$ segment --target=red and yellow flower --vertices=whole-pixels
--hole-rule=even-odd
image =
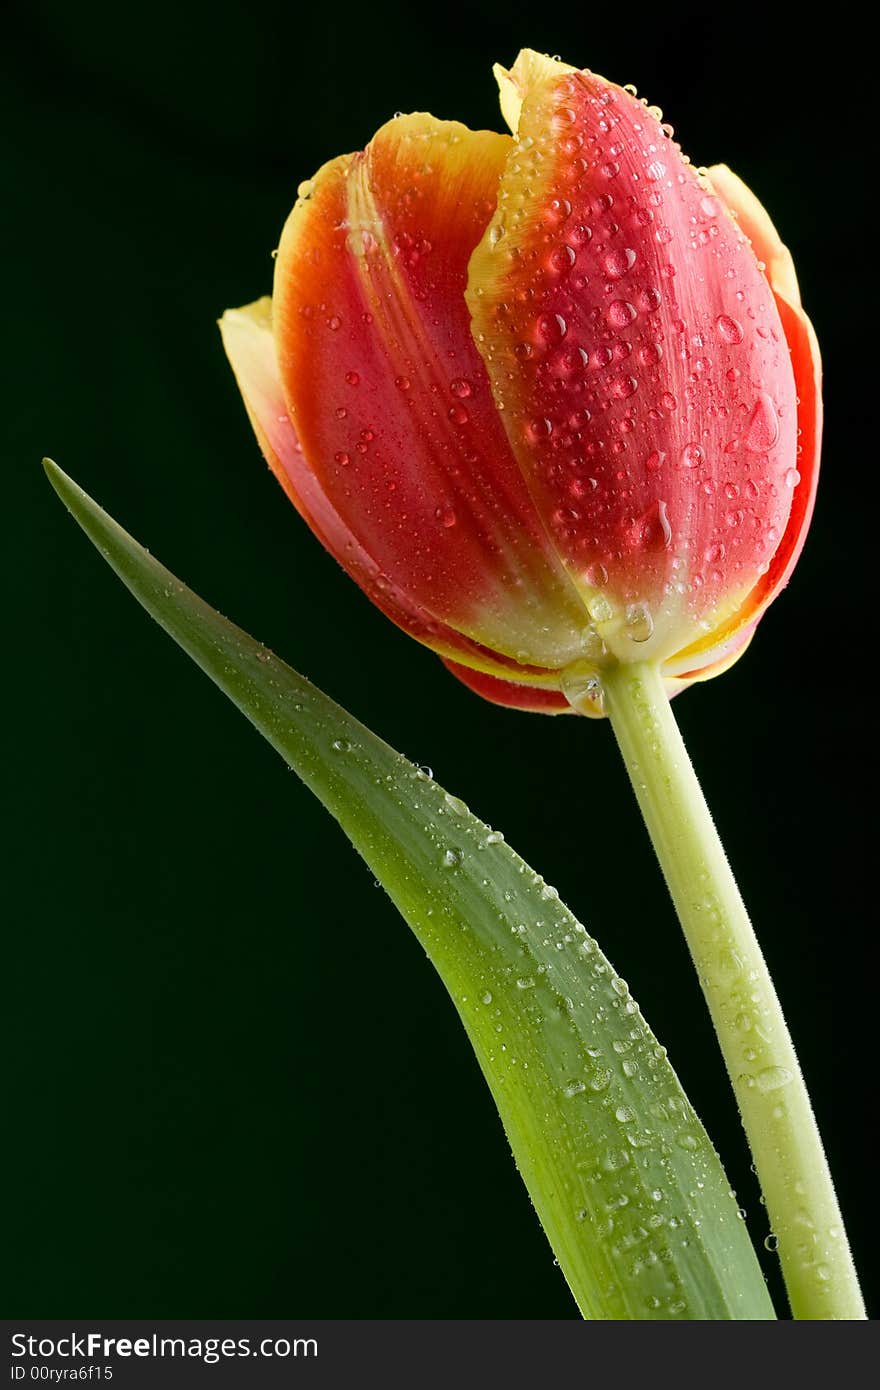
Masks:
[[[570,708],[565,691],[612,663],[657,661],[671,692],[723,670],[744,650],[763,611],[788,580],[805,538],[816,490],[821,422],[819,354],[789,256],[762,206],[726,166],[695,171],[654,109],[602,78],[525,50],[509,72],[496,68],[509,137],[422,115],[399,116],[381,128],[363,152],[334,159],[303,185],[277,251],[273,297],[225,314],[221,324],[226,348],[267,461],[310,528],[377,605],[476,691],[501,703],[550,712]]]

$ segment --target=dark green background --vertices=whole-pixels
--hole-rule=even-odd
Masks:
[[[759,1247],[768,1228],[714,1037],[606,726],[504,712],[478,701],[376,612],[308,534],[261,461],[219,344],[217,315],[270,289],[271,252],[299,182],[330,156],[361,146],[392,111],[423,108],[476,125],[500,126],[490,65],[528,43],[637,86],[671,118],[695,162],[729,161],[766,201],[791,247],[825,352],[829,419],[818,517],[794,582],[763,623],[749,655],[725,678],[684,695],[676,709],[770,959],[810,1081],[859,1260],[869,1281],[876,1272],[876,1158],[867,1140],[876,1073],[874,977],[868,965],[876,850],[859,797],[878,722],[863,663],[876,635],[876,333],[861,301],[871,284],[871,233],[859,223],[862,115],[826,34],[791,29],[783,12],[718,7],[489,5],[336,6],[163,0],[141,7],[24,0],[5,9],[2,102],[4,226],[4,694],[9,821],[4,837],[10,1083],[4,1195],[9,1314],[39,1316],[572,1317],[575,1310],[518,1180],[495,1114],[452,1008],[412,937],[332,822],[242,719],[137,608],[59,506],[38,466],[48,452],[182,577],[494,822],[579,912],[635,991],[720,1149]],[[334,944],[340,922],[349,936],[343,963]]]

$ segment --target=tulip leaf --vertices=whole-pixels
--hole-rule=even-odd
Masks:
[[[242,711],[331,812],[396,904],[435,966],[461,1018],[496,1104],[519,1169],[583,1317],[597,1319],[771,1319],[775,1316],[755,1254],[716,1152],[624,983],[558,896],[489,826],[282,661],[207,605],[146,552],[55,465],[46,460],[47,475],[65,504],[134,596]],[[383,976],[378,968],[371,988],[381,994]]]

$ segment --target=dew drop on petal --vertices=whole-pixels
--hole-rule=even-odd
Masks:
[[[768,394],[762,393],[755,404],[750,415],[744,438],[744,444],[747,450],[754,453],[764,453],[773,448],[778,441],[780,430],[774,402]]]
[[[527,429],[527,434],[529,439],[534,442],[538,442],[548,437],[552,431],[552,422],[548,419],[544,417],[536,417],[528,422]]]
[[[624,327],[631,323],[636,317],[637,311],[631,303],[623,300],[614,300],[608,308],[608,321],[617,328]]]
[[[654,624],[652,616],[646,605],[642,603],[633,603],[626,608],[625,623],[627,634],[633,642],[642,643],[650,639],[654,630]]]
[[[670,546],[672,538],[672,529],[668,517],[667,503],[662,499],[652,503],[633,526],[631,534],[635,545],[647,550],[664,550]]]
[[[638,388],[638,378],[631,375],[624,375],[614,379],[610,384],[610,388],[612,395],[619,399],[624,399],[634,394]]]
[[[606,253],[602,263],[606,274],[613,279],[622,278],[634,265],[637,257],[635,251],[630,248],[616,248]]]
[[[681,461],[684,467],[691,469],[698,467],[703,462],[704,454],[702,447],[694,441],[690,441],[685,446],[682,452]]]
[[[719,335],[725,342],[735,345],[743,342],[744,332],[742,326],[737,320],[726,314],[722,314],[716,318],[716,328]]]
[[[539,316],[535,325],[537,335],[544,343],[551,344],[561,341],[567,331],[567,322],[561,314],[547,313]]]

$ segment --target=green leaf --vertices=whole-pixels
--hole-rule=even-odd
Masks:
[[[500,1114],[513,1154],[549,1240],[585,1319],[771,1319],[775,1316],[753,1248],[715,1151],[625,984],[556,894],[489,826],[277,657],[214,611],[147,553],[57,467],[46,460],[48,478],[73,515],[135,597],[245,714],[332,813],[391,897],[435,965],[463,1022]],[[378,944],[375,976],[369,987],[381,996],[382,971]]]

